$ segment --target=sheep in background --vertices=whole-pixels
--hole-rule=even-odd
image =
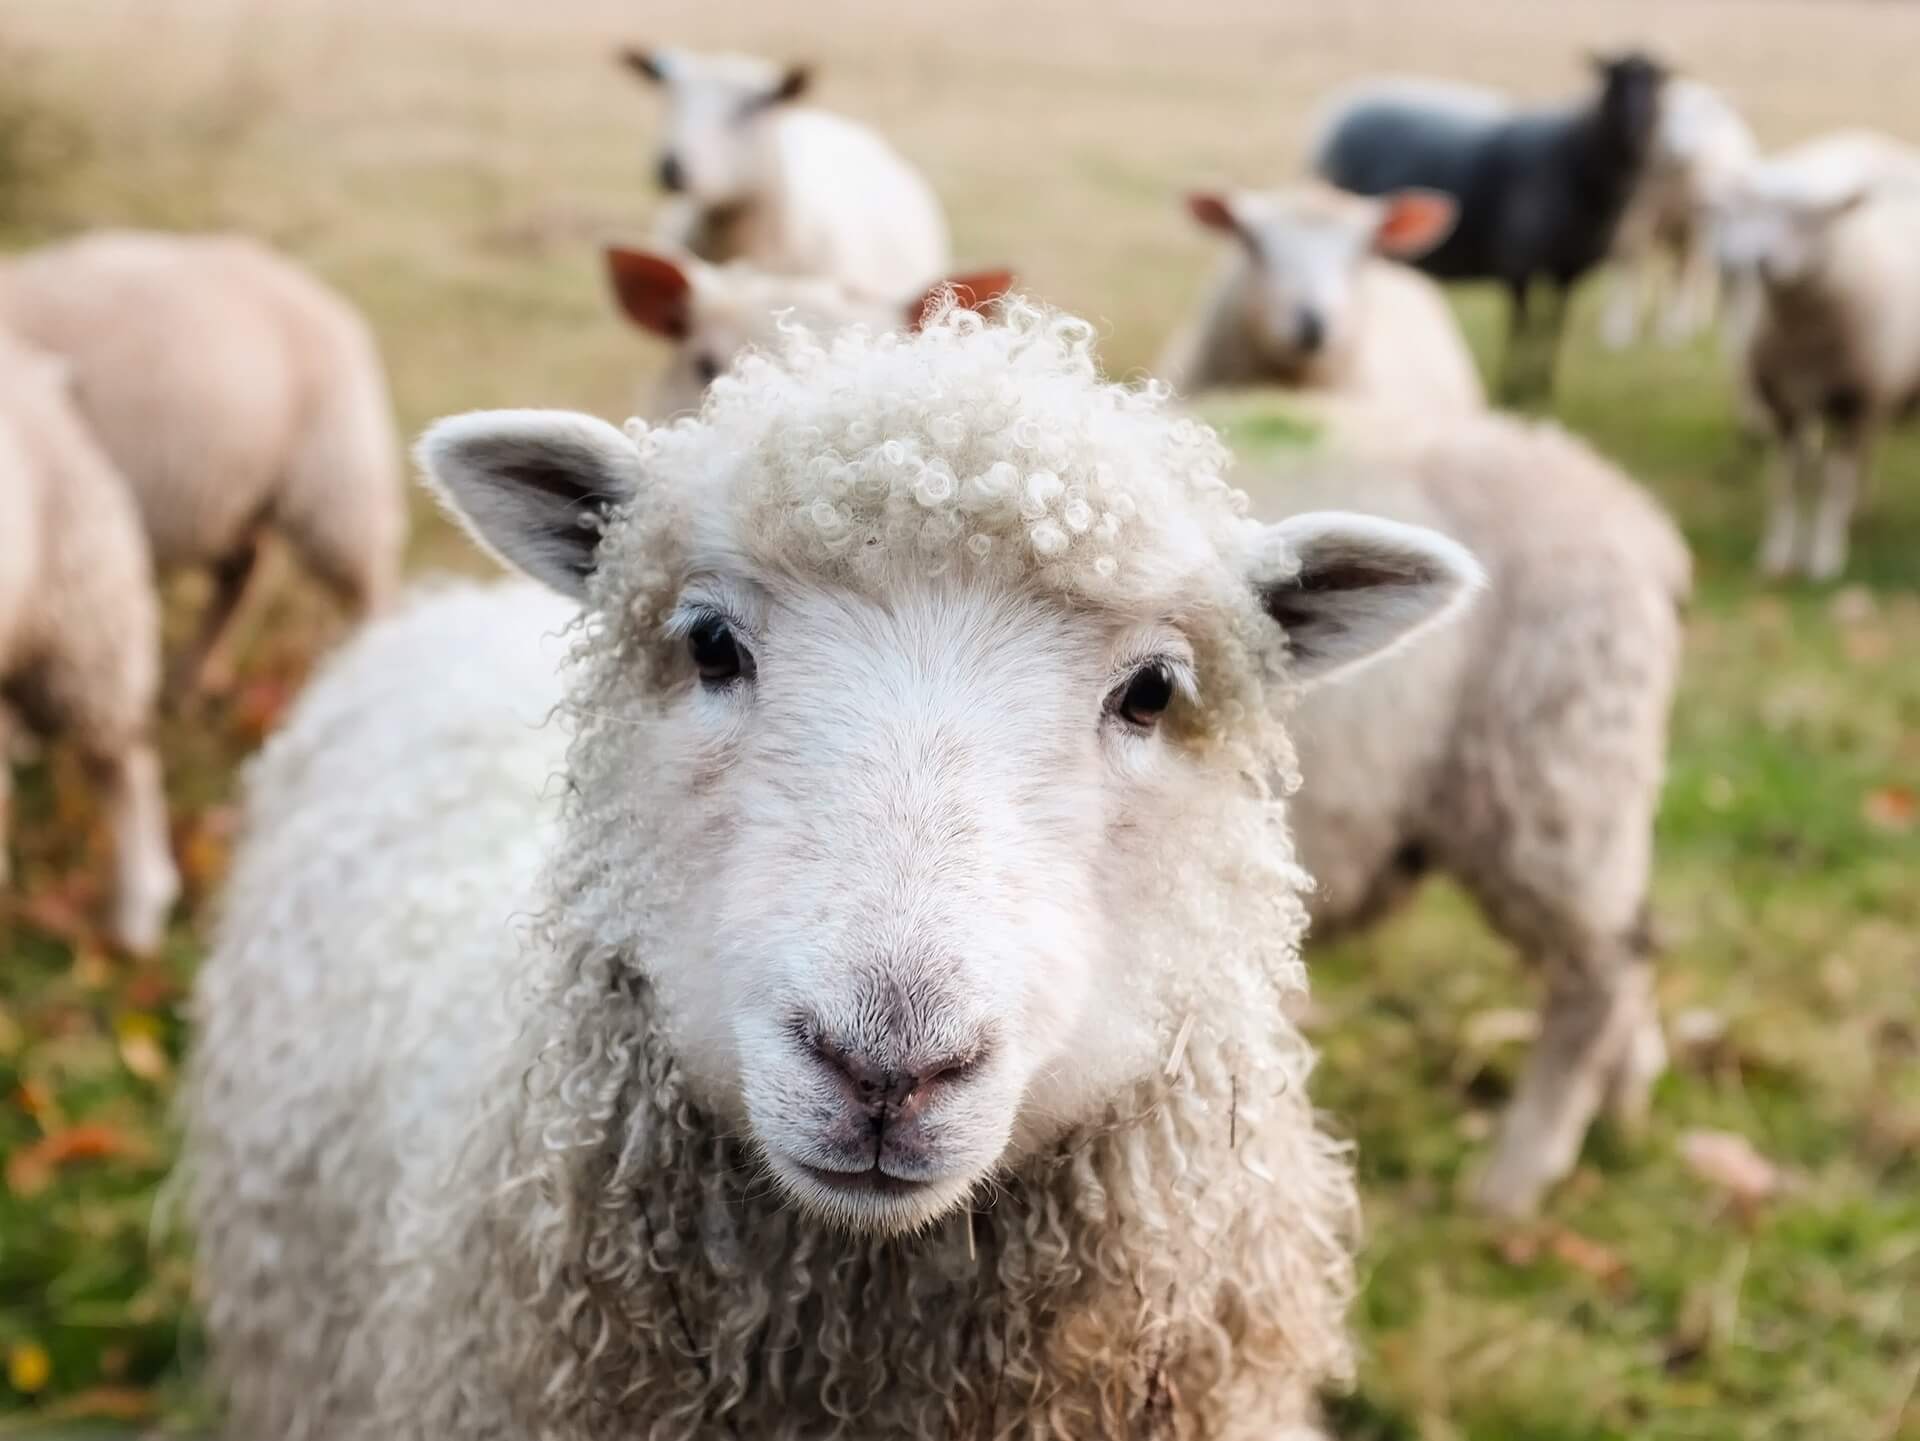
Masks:
[[[1374,196],[1417,187],[1438,190],[1455,197],[1460,213],[1450,236],[1413,262],[1436,279],[1496,279],[1508,289],[1512,303],[1501,391],[1510,400],[1548,392],[1571,286],[1609,253],[1619,221],[1640,180],[1655,134],[1665,70],[1639,52],[1594,61],[1601,87],[1589,100],[1549,110],[1513,111],[1482,92],[1422,83],[1391,83],[1363,90],[1336,103],[1312,148],[1312,168],[1320,177],[1343,189]],[[1539,313],[1530,308],[1534,281],[1545,281],[1550,294]]]
[[[1475,363],[1443,294],[1433,282],[1393,260],[1417,256],[1441,242],[1454,222],[1455,206],[1446,195],[1414,191],[1373,200],[1312,183],[1277,192],[1194,193],[1187,202],[1195,220],[1239,243],[1196,319],[1169,348],[1159,373],[1181,394],[1264,381],[1447,409],[1484,407],[1485,397]]]
[[[697,409],[708,387],[745,349],[774,346],[785,323],[820,331],[857,323],[878,331],[918,327],[930,304],[950,290],[964,307],[978,309],[1002,295],[1014,282],[1010,271],[992,270],[957,275],[889,300],[855,294],[836,281],[764,272],[740,261],[716,267],[695,258],[609,246],[606,255],[612,290],[624,314],[637,326],[673,344],[674,354],[655,388],[649,413],[658,420]]]
[[[22,345],[0,330],[0,885],[7,879],[6,838],[10,808],[9,725],[13,711],[38,731],[75,745],[105,796],[116,856],[110,931],[117,943],[137,954],[157,948],[180,885],[169,847],[165,793],[150,730],[159,683],[160,622],[145,539],[130,495],[70,404],[64,363]]]
[[[456,592],[370,630],[311,688],[256,770],[222,934],[200,981],[188,1151],[206,1316],[236,1435],[393,1441],[451,1437],[929,1437],[1305,1436],[1314,1386],[1345,1367],[1352,1184],[1344,1149],[1318,1132],[1306,1087],[1310,1049],[1284,1017],[1304,978],[1294,947],[1305,919],[1282,799],[1293,770],[1283,698],[1439,622],[1477,582],[1465,551],[1429,531],[1334,513],[1251,522],[1212,432],[1145,392],[1098,381],[1088,326],[1011,302],[1000,325],[950,311],[915,335],[796,337],[717,381],[700,420],[622,432],[579,415],[510,411],[443,422],[421,446],[425,468],[484,543],[585,607],[566,680],[538,652],[559,615],[517,587]],[[526,722],[557,709],[573,738]]]
[[[1889,425],[1910,415],[1920,398],[1920,154],[1889,138],[1848,131],[1784,152],[1750,171],[1729,200],[1722,228],[1723,259],[1750,277],[1756,305],[1743,340],[1744,385],[1764,408],[1780,447],[1771,471],[1768,517],[1758,562],[1763,574],[1778,577],[1797,571],[1814,580],[1832,579],[1845,569],[1851,520],[1876,442]]]
[[[1601,339],[1613,349],[1625,348],[1636,340],[1664,282],[1666,291],[1659,332],[1664,342],[1679,343],[1694,337],[1712,316],[1718,276],[1714,222],[1738,180],[1760,157],[1752,130],[1725,97],[1700,81],[1671,77],[1661,92],[1659,120],[1645,174],[1620,222],[1614,241],[1611,291],[1601,322]]]
[[[1332,434],[1297,465],[1239,477],[1263,519],[1332,504],[1437,529],[1465,544],[1488,569],[1489,593],[1471,613],[1402,658],[1306,696],[1293,723],[1303,784],[1290,807],[1299,856],[1318,884],[1310,902],[1315,939],[1373,921],[1431,871],[1450,874],[1474,897],[1487,921],[1541,972],[1545,990],[1538,1036],[1476,1190],[1479,1205],[1498,1214],[1526,1215],[1573,1166],[1591,1120],[1603,1104],[1629,1128],[1642,1118],[1666,1055],[1654,1001],[1648,902],[1653,840],[1682,641],[1679,607],[1690,586],[1690,558],[1674,525],[1644,491],[1559,428],[1488,412],[1451,416],[1331,403],[1317,408]]]
[[[395,587],[407,527],[397,450],[382,366],[371,333],[352,307],[293,264],[248,239],[102,231],[0,262],[0,323],[68,362],[79,411],[134,492],[160,576],[189,566],[210,568],[215,586],[196,638],[175,666],[175,681],[221,689],[231,678],[225,644],[267,532],[280,535],[311,571],[357,616],[378,609]]]
[[[621,54],[626,66],[664,90],[668,109],[657,174],[662,189],[677,198],[657,232],[660,244],[714,263],[744,259],[763,270],[836,279],[854,292],[885,300],[910,295],[950,265],[949,228],[937,198],[921,175],[871,128],[834,114],[794,103],[808,88],[809,71],[746,56],[630,49]]]

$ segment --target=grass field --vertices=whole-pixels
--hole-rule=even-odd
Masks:
[[[1753,457],[1739,449],[1713,347],[1603,355],[1591,341],[1590,298],[1566,357],[1556,412],[1653,488],[1684,523],[1700,572],[1660,841],[1661,996],[1679,1044],[1649,1132],[1633,1142],[1601,1131],[1538,1227],[1494,1229],[1455,1201],[1520,1055],[1507,1020],[1529,1000],[1525,979],[1456,893],[1437,887],[1384,930],[1316,957],[1324,1106],[1358,1141],[1368,1206],[1361,1383],[1334,1408],[1344,1438],[1920,1441],[1920,444],[1887,449],[1845,587],[1764,589],[1749,574],[1759,512]],[[933,7],[470,0],[0,0],[0,149],[18,140],[30,163],[0,166],[0,222],[10,245],[106,222],[246,228],[306,259],[364,306],[384,338],[403,425],[486,404],[559,404],[622,415],[660,356],[613,319],[598,279],[597,241],[642,233],[653,200],[642,179],[654,106],[607,58],[617,40],[722,44],[818,60],[822,101],[879,123],[927,170],[952,209],[963,261],[1015,263],[1034,291],[1098,319],[1113,370],[1141,368],[1199,289],[1214,257],[1172,201],[1185,182],[1288,174],[1317,96],[1365,72],[1432,70],[1544,97],[1576,86],[1580,46],[1643,39],[1732,91],[1769,142],[1862,122],[1920,139],[1920,7],[1841,0],[1571,4],[1191,0]],[[257,621],[238,695],[169,719],[165,745],[189,900],[161,961],[138,966],[109,955],[87,925],[102,848],[85,789],[58,753],[24,773],[15,888],[0,917],[0,1436],[62,1427],[190,1426],[204,1417],[181,1243],[165,1222],[170,1092],[186,1039],[179,1015],[231,837],[235,771],[333,632],[326,608],[286,577]],[[1703,1128],[1740,1134],[1780,1170],[1777,1196],[1746,1204],[1684,1161],[1682,1138]],[[415,553],[421,567],[475,562],[423,505]],[[1484,361],[1498,358],[1493,298],[1466,294],[1462,311]],[[1285,439],[1284,428],[1240,410],[1236,440],[1251,452]]]

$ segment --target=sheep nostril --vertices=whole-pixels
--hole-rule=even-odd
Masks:
[[[669,153],[661,158],[658,169],[658,183],[664,191],[676,193],[685,189],[686,181],[684,169],[676,155]]]
[[[939,1087],[965,1080],[981,1066],[985,1051],[978,1049],[935,1060],[909,1070],[883,1067],[851,1047],[839,1046],[818,1035],[810,1035],[807,1042],[814,1055],[833,1075],[845,1099],[873,1114],[912,1115],[922,1109]]]
[[[1297,322],[1298,345],[1302,350],[1310,353],[1319,350],[1325,342],[1325,326],[1320,314],[1310,309],[1302,309],[1299,313]]]

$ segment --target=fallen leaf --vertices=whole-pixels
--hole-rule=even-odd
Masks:
[[[1682,1160],[1695,1175],[1722,1190],[1742,1209],[1750,1209],[1776,1196],[1782,1188],[1783,1177],[1779,1168],[1755,1149],[1746,1138],[1735,1133],[1711,1130],[1691,1130],[1679,1138],[1679,1149]]]
[[[76,1393],[46,1409],[45,1415],[58,1420],[83,1420],[140,1421],[152,1416],[158,1407],[151,1393],[130,1387],[106,1386],[93,1388]]]
[[[281,677],[263,677],[248,681],[239,691],[232,708],[232,723],[241,738],[249,745],[258,745],[275,728],[294,698],[296,687]]]
[[[1867,824],[1885,832],[1902,833],[1912,830],[1920,814],[1920,800],[1911,788],[1891,784],[1871,791],[1862,799],[1861,814]]]
[[[72,894],[61,890],[49,889],[30,893],[13,908],[16,917],[48,937],[76,946],[87,943],[92,938],[92,927],[83,907]]]
[[[23,1341],[10,1345],[7,1356],[7,1371],[9,1383],[16,1392],[29,1395],[38,1393],[46,1386],[51,1376],[51,1360],[45,1349],[35,1342]]]
[[[161,1042],[162,1026],[157,1017],[132,1011],[119,1017],[115,1024],[120,1057],[131,1073],[144,1080],[155,1083],[163,1082],[171,1072],[171,1064]]]
[[[1568,1228],[1557,1228],[1550,1237],[1549,1248],[1557,1260],[1610,1289],[1619,1289],[1630,1283],[1631,1277],[1627,1263],[1619,1254],[1603,1244]]]
[[[96,993],[108,989],[114,978],[114,966],[104,950],[90,941],[81,941],[75,945],[70,970],[73,980],[81,989]]]
[[[134,1139],[109,1126],[92,1123],[78,1125],[46,1135],[40,1141],[16,1151],[6,1162],[5,1174],[9,1189],[23,1198],[45,1190],[61,1167],[80,1161],[138,1157],[146,1155],[146,1148]]]
[[[228,869],[233,841],[238,829],[238,812],[230,806],[216,806],[203,811],[182,827],[175,843],[183,881],[194,894],[204,895],[215,889],[224,878]]]

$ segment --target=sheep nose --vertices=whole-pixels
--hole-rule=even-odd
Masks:
[[[837,1045],[821,1037],[811,1041],[814,1052],[833,1076],[845,1100],[878,1121],[904,1121],[917,1116],[934,1092],[944,1085],[959,1081],[979,1066],[983,1054],[978,1050],[942,1056],[902,1068],[882,1065],[856,1047]]]
[[[1303,307],[1297,314],[1297,343],[1299,348],[1307,353],[1317,352],[1325,342],[1325,327],[1323,319],[1317,311]]]
[[[668,153],[661,158],[658,169],[658,183],[664,191],[676,193],[684,190],[686,185],[686,177],[681,163],[676,155]]]

